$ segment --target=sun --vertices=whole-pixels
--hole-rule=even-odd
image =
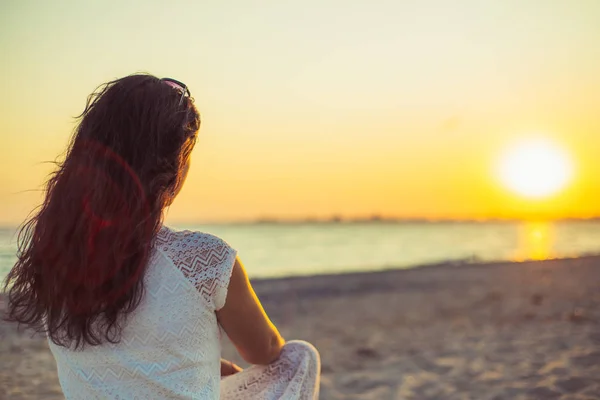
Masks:
[[[519,141],[510,146],[504,151],[499,160],[498,169],[499,178],[506,187],[520,195],[530,198],[543,198],[555,194],[565,187],[571,179],[573,172],[573,166],[567,153],[555,143],[547,139],[530,139]]]

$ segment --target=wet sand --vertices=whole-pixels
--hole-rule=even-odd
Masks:
[[[264,280],[254,282],[255,288],[271,318],[287,339],[303,339],[312,342],[319,349],[322,359],[321,399],[600,399],[600,257],[586,257],[577,259],[519,263],[498,263],[483,265],[442,265],[371,273]],[[5,323],[0,323],[0,399],[62,399],[54,362],[44,338],[31,338]],[[224,356],[244,365],[229,344],[225,343]]]

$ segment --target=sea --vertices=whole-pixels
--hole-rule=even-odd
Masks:
[[[431,264],[446,263],[450,267],[457,264],[493,261],[513,261],[536,260],[600,254],[600,222],[592,220],[582,221],[529,222],[388,222],[384,221],[366,222],[255,223],[203,224],[189,224],[169,225],[174,228],[196,230],[213,234],[222,238],[236,249],[251,278],[263,278],[305,275],[334,274],[387,269],[412,268]],[[17,242],[16,228],[0,228],[0,282],[16,262]]]

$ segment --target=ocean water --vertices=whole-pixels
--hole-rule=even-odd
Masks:
[[[197,230],[211,233],[221,237],[237,250],[251,277],[276,277],[298,275],[329,274],[397,268],[408,268],[427,264],[451,261],[465,262],[540,259],[577,256],[600,253],[600,222],[587,221],[546,223],[520,222],[482,223],[400,223],[384,222],[362,223],[272,223],[204,225],[175,225],[174,228]],[[16,260],[16,237],[14,228],[0,229],[0,280],[4,278]]]

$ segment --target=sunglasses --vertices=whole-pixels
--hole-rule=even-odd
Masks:
[[[187,86],[183,83],[174,79],[170,78],[162,78],[161,81],[165,82],[165,83],[179,91],[181,93],[181,97],[179,103],[180,106],[183,102],[184,97],[187,95],[187,97],[191,97],[191,94]]]

